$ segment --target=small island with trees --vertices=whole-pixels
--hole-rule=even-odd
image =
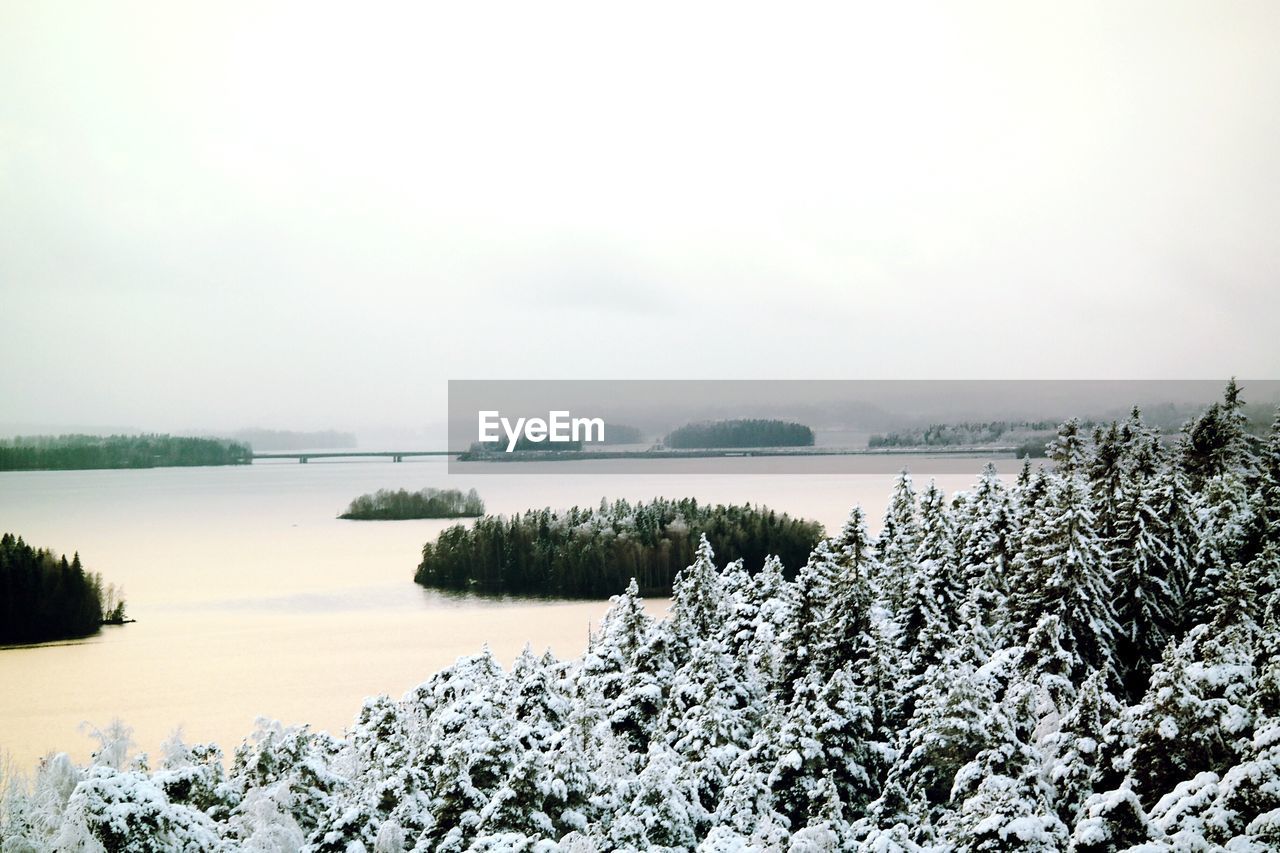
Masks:
[[[784,575],[794,576],[824,533],[820,524],[754,505],[707,505],[692,499],[672,500],[657,498],[650,502],[602,501],[597,509],[576,507],[558,512],[546,508],[512,516],[483,516],[472,526],[456,525],[442,532],[436,542],[426,544],[414,580],[423,586],[480,592],[562,597],[605,597],[624,587],[632,577],[643,591],[669,594],[676,574],[693,560],[701,536],[705,534],[714,547],[720,566],[741,559],[747,572],[757,573],[771,554],[781,560]]]
[[[195,466],[214,466],[248,464],[252,463],[252,449],[248,444],[229,440],[152,434],[103,436],[71,434],[55,436],[23,436],[0,440],[0,471],[119,469]]]
[[[132,620],[127,618],[122,591],[112,585],[103,586],[101,575],[84,570],[77,552],[69,562],[65,556],[57,557],[50,550],[33,548],[20,537],[5,532],[0,538],[0,645],[25,644],[84,637],[95,634],[103,624],[123,624]]]
[[[393,520],[455,518],[477,517],[484,514],[484,504],[474,488],[465,493],[455,489],[425,488],[416,492],[383,489],[371,494],[365,494],[353,500],[339,518],[349,520]]]
[[[670,432],[665,439],[666,446],[676,449],[746,448],[759,447],[807,447],[815,445],[814,430],[803,424],[781,420],[761,419],[736,419],[688,424]]]

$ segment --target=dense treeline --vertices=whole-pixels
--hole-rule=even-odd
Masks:
[[[634,584],[618,596],[581,657],[567,661],[527,651],[505,672],[488,651],[460,660],[399,700],[370,698],[344,737],[265,723],[224,763],[216,746],[171,743],[158,765],[126,761],[124,732],[108,732],[92,766],[76,767],[64,754],[43,764],[33,790],[9,797],[0,833],[15,849],[401,851],[619,851],[939,853],[1273,853],[1280,848],[1280,413],[1264,441],[1243,430],[1238,389],[1232,384],[1224,400],[1186,426],[1176,447],[1162,442],[1137,414],[1089,434],[1068,421],[1051,444],[1052,468],[1028,466],[1012,485],[988,466],[972,489],[947,498],[933,483],[919,493],[906,473],[896,481],[880,535],[872,537],[859,507],[837,535],[821,541],[792,581],[774,559],[753,575],[736,561],[722,566],[705,541],[677,580],[665,619],[647,614]]]
[[[760,569],[769,555],[777,555],[791,571],[801,565],[822,534],[821,525],[750,505],[701,505],[695,500],[655,500],[649,503],[603,502],[596,510],[573,507],[567,511],[531,510],[517,516],[486,516],[471,526],[458,525],[442,532],[435,542],[426,544],[414,581],[427,586],[487,592],[572,597],[605,597],[635,578],[643,590],[667,593],[677,573],[692,560],[700,535],[707,535],[723,562],[742,558],[750,572]]]
[[[393,520],[472,517],[483,515],[485,506],[474,488],[465,493],[455,489],[444,490],[430,487],[416,492],[383,489],[371,494],[366,494],[354,499],[339,518],[353,520]]]
[[[251,462],[252,450],[248,445],[228,440],[150,434],[100,436],[82,435],[34,436],[0,439],[0,470],[52,470],[138,468],[246,464]]]
[[[666,436],[665,442],[668,447],[680,449],[813,446],[815,438],[812,429],[800,423],[768,419],[739,419],[689,424],[676,429]]]
[[[1058,424],[1050,421],[993,421],[983,422],[942,423],[881,434],[872,435],[868,441],[869,448],[951,446],[966,445],[986,445],[1015,440],[1021,442],[1034,437],[1028,433],[1037,433],[1043,435],[1039,440],[1040,445],[1050,436]]]
[[[0,536],[0,644],[30,643],[85,636],[96,633],[104,621],[121,622],[125,620],[124,604],[113,587],[104,588],[100,575],[85,572],[77,552],[69,563],[65,556],[57,557],[49,550],[32,548],[19,537],[6,533]]]

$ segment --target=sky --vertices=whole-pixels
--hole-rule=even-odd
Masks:
[[[120,425],[149,430],[408,427],[443,419],[447,379],[588,378],[1267,378],[1280,376],[1280,50],[1280,5],[1273,2],[955,3],[205,3],[0,1],[0,424]]]

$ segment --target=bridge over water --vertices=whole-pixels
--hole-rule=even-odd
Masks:
[[[278,452],[252,453],[252,461],[268,459],[297,459],[299,463],[305,464],[312,459],[339,458],[388,458],[394,462],[401,462],[408,457],[439,456],[457,456],[458,452],[446,451],[335,451],[309,452]]]

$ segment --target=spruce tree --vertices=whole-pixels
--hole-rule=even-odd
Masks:
[[[1114,542],[1113,559],[1117,570],[1116,587],[1120,633],[1117,639],[1117,660],[1130,697],[1136,699],[1145,689],[1149,673],[1177,626],[1177,615],[1181,608],[1169,579],[1176,578],[1180,569],[1177,558],[1170,544],[1172,537],[1162,508],[1168,505],[1168,497],[1161,493],[1165,484],[1137,479],[1125,485],[1119,504],[1120,514]]]
[[[988,463],[984,468],[977,485],[970,496],[958,533],[958,561],[964,584],[969,590],[968,600],[987,626],[992,627],[1008,591],[1008,565],[1012,548],[1013,527],[1009,494],[1001,482],[994,464]]]
[[[1055,438],[1046,448],[1047,457],[1054,463],[1056,472],[1060,477],[1069,478],[1086,473],[1089,457],[1087,442],[1081,432],[1079,419],[1073,418],[1060,425]]]
[[[859,640],[869,631],[873,596],[872,580],[879,572],[862,510],[855,508],[835,544],[835,557],[832,575],[828,583],[828,599],[822,613],[816,662],[822,673],[829,676],[848,664],[859,648]]]
[[[919,529],[917,501],[910,475],[905,469],[896,478],[877,545],[881,573],[877,581],[880,596],[895,610],[899,610],[902,606],[910,575],[914,570],[916,552],[919,546]]]
[[[1023,625],[1035,614],[1052,614],[1061,619],[1063,646],[1078,660],[1077,674],[1093,668],[1116,672],[1114,646],[1118,628],[1113,607],[1114,583],[1108,555],[1098,535],[1085,489],[1079,477],[1053,477],[1042,509],[1030,521],[1023,538],[1023,550],[1019,555],[1019,582],[1027,585],[1019,600]]]
[[[1066,825],[1073,827],[1081,816],[1084,803],[1096,788],[1103,771],[1100,765],[1105,728],[1120,715],[1123,706],[1107,691],[1107,674],[1096,670],[1081,684],[1074,703],[1061,718],[1058,728],[1045,739],[1045,748],[1050,756],[1048,779],[1054,787],[1057,812]]]

